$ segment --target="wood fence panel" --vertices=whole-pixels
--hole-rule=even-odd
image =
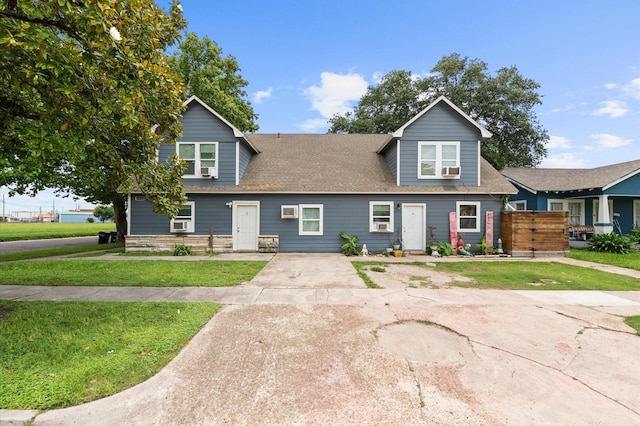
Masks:
[[[513,256],[566,256],[569,251],[569,213],[565,211],[513,211],[501,213],[501,236],[504,249]]]

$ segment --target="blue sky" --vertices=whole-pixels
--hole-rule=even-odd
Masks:
[[[617,0],[606,2],[598,0],[479,1],[385,0],[301,0],[293,1],[183,0],[181,4],[191,32],[210,37],[223,49],[223,54],[237,58],[243,78],[248,81],[247,96],[259,118],[260,133],[324,133],[328,128],[327,120],[336,113],[343,113],[351,109],[370,84],[376,84],[381,76],[400,68],[424,76],[442,57],[454,53],[485,61],[492,73],[502,67],[516,66],[522,75],[539,83],[543,104],[536,109],[539,120],[551,137],[548,156],[541,167],[590,168],[640,158],[640,0]],[[46,192],[36,200],[6,198],[7,209],[19,210],[14,205],[51,206],[54,197]],[[75,201],[56,200],[62,208],[75,207]],[[156,0],[163,8],[169,2]]]

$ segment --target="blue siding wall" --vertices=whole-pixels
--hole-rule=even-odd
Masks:
[[[405,130],[400,143],[400,167],[401,171],[400,180],[400,185],[478,186],[478,141],[481,137],[478,129],[472,126],[449,107],[440,103],[413,123]],[[418,141],[460,141],[460,156],[461,174],[460,179],[418,179]]]
[[[398,153],[397,146],[397,142],[393,140],[388,146],[384,152],[382,153],[393,177],[397,183],[397,176],[398,172],[397,167],[397,157]]]
[[[501,201],[487,196],[467,197],[450,195],[429,196],[421,195],[327,195],[231,194],[188,194],[189,200],[195,202],[196,234],[208,235],[211,227],[215,235],[231,235],[232,211],[224,203],[234,200],[260,200],[260,235],[279,235],[281,252],[340,252],[341,239],[338,232],[343,231],[351,235],[358,235],[360,243],[366,243],[369,250],[379,252],[390,246],[398,233],[377,233],[369,232],[369,201],[392,201],[395,205],[405,203],[426,203],[427,226],[436,226],[435,234],[438,240],[449,241],[448,212],[456,210],[456,201],[481,201],[481,232],[464,234],[465,242],[478,245],[485,233],[484,220],[486,211],[494,211],[494,234],[496,241],[499,236]],[[323,204],[323,219],[324,231],[322,236],[298,236],[299,219],[280,219],[280,207],[284,204],[288,205],[309,204]],[[169,221],[167,217],[153,213],[151,206],[147,201],[132,201],[130,207],[131,235],[163,235],[169,233]],[[399,230],[402,226],[401,210],[396,209],[394,213],[394,229]]]
[[[218,179],[204,178],[193,178],[185,179],[185,186],[191,185],[208,186],[235,185],[236,169],[236,139],[231,128],[196,102],[189,105],[182,118],[183,135],[177,142],[218,142]],[[176,145],[164,144],[159,149],[159,161],[166,161],[170,154],[176,153]]]
[[[605,191],[607,194],[624,195],[631,195],[636,196],[640,199],[640,174],[635,175],[617,184]]]
[[[249,147],[246,143],[242,142],[239,148],[239,178],[241,179],[248,165],[253,154]]]

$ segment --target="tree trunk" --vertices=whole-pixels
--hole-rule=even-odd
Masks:
[[[118,195],[113,201],[114,213],[114,217],[116,225],[117,235],[116,242],[121,243],[125,243],[125,237],[127,230],[126,205],[124,197]]]

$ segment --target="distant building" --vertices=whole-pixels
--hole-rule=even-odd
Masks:
[[[80,209],[77,210],[61,212],[57,214],[57,222],[64,223],[82,223],[87,222],[91,218],[96,222],[101,221],[93,215],[93,209]]]

